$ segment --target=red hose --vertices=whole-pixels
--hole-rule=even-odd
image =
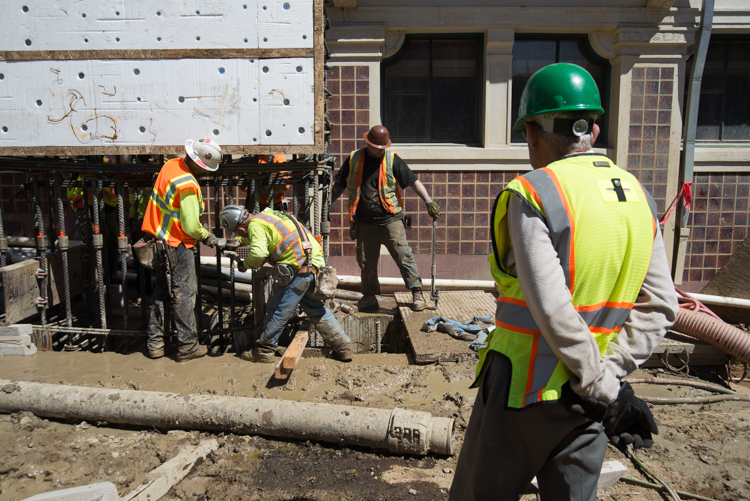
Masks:
[[[726,352],[745,363],[750,365],[750,335],[720,319],[708,315],[704,313],[692,311],[685,308],[679,308],[673,329],[712,345]]]

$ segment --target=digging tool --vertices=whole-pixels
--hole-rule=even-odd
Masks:
[[[437,309],[439,297],[439,293],[435,286],[436,272],[435,254],[436,240],[436,224],[437,220],[433,218],[432,225],[432,254],[431,277],[431,287],[430,298],[434,303],[434,309]]]

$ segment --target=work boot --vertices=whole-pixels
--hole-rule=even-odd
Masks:
[[[359,311],[363,311],[374,310],[378,309],[379,307],[378,301],[376,295],[372,294],[365,294],[359,301],[357,305]]]
[[[165,353],[164,347],[162,346],[163,347],[153,348],[149,347],[148,350],[148,357],[152,359],[156,359],[164,357]]]
[[[197,345],[195,350],[184,354],[179,354],[178,352],[177,359],[179,361],[185,361],[200,358],[206,355],[208,351],[207,347],[204,345]]]
[[[273,347],[260,345],[256,345],[252,350],[252,361],[258,363],[273,363],[275,360],[275,351]]]
[[[336,360],[343,362],[349,362],[353,360],[353,355],[349,342],[341,347],[337,348],[332,351],[332,357]]]
[[[421,311],[426,308],[426,304],[421,288],[413,288],[412,293],[413,300],[412,309],[414,311]]]

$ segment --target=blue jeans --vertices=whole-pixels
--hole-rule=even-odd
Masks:
[[[307,315],[327,344],[336,351],[348,344],[350,340],[333,314],[324,304],[322,300],[316,300],[311,297],[314,291],[314,275],[310,272],[295,275],[293,281],[287,286],[273,286],[270,296],[266,305],[266,312],[263,331],[258,343],[261,347],[270,348],[277,346],[279,338],[292,316],[298,304]]]

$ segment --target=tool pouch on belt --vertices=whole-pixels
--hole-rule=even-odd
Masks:
[[[357,222],[358,221],[354,220],[350,222],[350,226],[349,230],[350,238],[353,242],[357,240]]]
[[[177,264],[177,252],[175,248],[167,244],[162,244],[165,257],[164,261],[168,266],[168,271],[171,273],[176,268]]]
[[[136,256],[143,267],[150,270],[158,270],[163,267],[163,263],[160,262],[161,259],[157,250],[157,241],[155,238],[151,237],[148,241],[143,238],[139,239],[133,246]]]
[[[403,225],[404,223],[405,230],[411,230],[412,228],[412,216],[404,216],[403,221]]]
[[[325,300],[334,298],[337,287],[338,281],[335,268],[326,265],[325,267],[319,268],[317,273],[314,275],[315,279],[315,288],[311,298],[317,300]]]
[[[276,264],[271,270],[270,275],[274,284],[279,286],[284,287],[290,284],[294,277],[295,273],[293,269],[288,265],[284,264]]]

